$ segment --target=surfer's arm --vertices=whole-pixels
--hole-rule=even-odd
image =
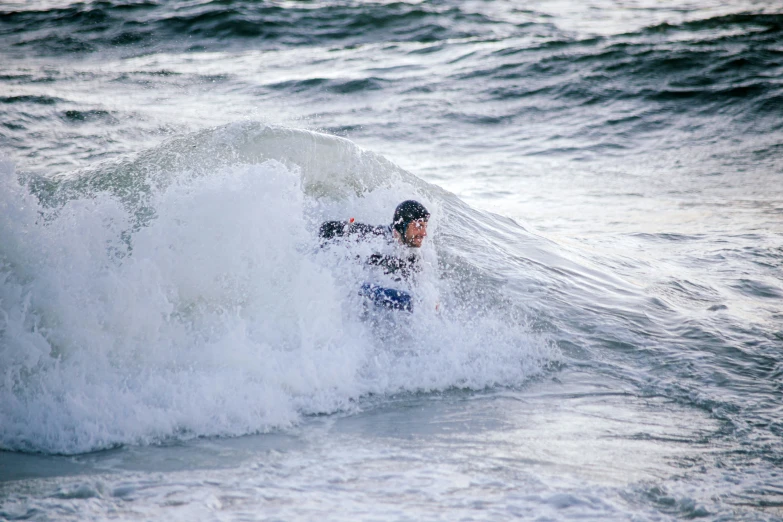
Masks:
[[[387,232],[388,227],[368,225],[368,224],[354,222],[352,221],[328,221],[323,223],[319,230],[319,236],[322,241],[351,237],[358,241],[366,238],[369,236],[384,236]]]

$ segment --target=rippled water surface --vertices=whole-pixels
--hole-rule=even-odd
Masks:
[[[783,520],[783,356],[783,9],[773,1],[572,1],[292,2],[110,0],[93,2],[7,2],[0,6],[0,480],[0,518],[31,520],[499,520],[513,518],[544,520]],[[327,218],[387,223],[397,202],[413,196],[433,211],[413,315],[364,318],[355,288],[370,275],[352,259],[372,252],[373,244],[320,248],[314,231]]]

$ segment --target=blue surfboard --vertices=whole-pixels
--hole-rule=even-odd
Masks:
[[[388,309],[412,312],[413,308],[412,296],[408,293],[397,289],[387,288],[365,282],[360,289],[359,294],[373,303],[374,305]]]

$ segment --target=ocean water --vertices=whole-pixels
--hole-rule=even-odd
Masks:
[[[375,2],[341,1],[78,1],[4,2],[0,15],[0,520],[783,520],[783,9],[777,1],[604,0]],[[422,201],[432,213],[413,314],[366,314],[356,288],[371,275],[354,258],[374,252],[373,243],[321,248],[315,233],[325,219],[349,219],[385,225],[398,202],[411,197]]]

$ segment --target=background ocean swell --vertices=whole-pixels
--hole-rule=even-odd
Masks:
[[[90,159],[134,150],[128,144],[151,145],[150,135],[181,130],[182,122],[170,121],[163,126],[143,108],[175,100],[162,92],[188,93],[194,107],[213,107],[201,116],[218,125],[246,114],[233,108],[278,100],[309,109],[346,103],[346,96],[361,96],[373,110],[360,110],[349,120],[321,115],[323,128],[383,143],[388,130],[411,150],[473,150],[479,171],[495,174],[473,138],[477,132],[493,145],[493,157],[514,164],[518,155],[593,160],[639,153],[653,155],[646,161],[660,161],[661,151],[676,151],[686,135],[691,155],[725,162],[745,157],[774,167],[779,156],[772,134],[780,130],[783,95],[778,80],[783,60],[779,45],[783,15],[758,3],[745,8],[713,5],[701,10],[665,9],[656,3],[621,12],[625,19],[606,19],[600,4],[569,7],[582,23],[567,25],[561,12],[556,25],[545,3],[523,11],[504,3],[314,3],[307,6],[210,2],[116,5],[108,1],[43,9],[6,8],[0,27],[4,55],[24,62],[12,61],[2,77],[9,91],[2,97],[3,139],[24,156],[35,155],[37,168]],[[110,106],[90,103],[70,87],[85,80],[108,82],[118,100],[126,93],[139,103]],[[73,58],[75,49],[89,49],[73,70],[45,66],[47,61],[63,51]],[[48,145],[58,132],[80,138],[78,148]],[[217,68],[207,59],[192,60],[203,50],[229,54],[214,58],[229,66]],[[49,91],[52,81],[65,87],[59,97]],[[263,34],[244,36],[245,24]],[[172,55],[163,68],[155,55]],[[138,120],[132,128],[117,128],[128,119]],[[426,144],[416,139],[422,131],[432,136]],[[737,144],[732,138],[738,134],[754,136]],[[136,35],[123,46],[123,33]],[[687,161],[675,154],[671,161]],[[717,142],[723,149],[714,157]],[[704,168],[715,170],[714,160]]]
[[[349,45],[388,40],[409,41],[434,41],[446,38],[462,38],[486,34],[488,25],[504,27],[510,24],[494,21],[478,12],[472,12],[442,3],[421,4],[397,3],[312,3],[308,5],[275,5],[271,3],[221,2],[197,2],[173,4],[144,3],[121,5],[110,2],[98,2],[43,10],[29,9],[8,13],[6,20],[7,28],[5,32],[16,46],[28,46],[46,53],[92,52],[108,47],[125,47],[134,53],[150,49],[157,50],[196,51],[216,45],[225,48],[245,44],[273,48],[331,43]],[[63,35],[69,27],[76,28],[75,34]],[[39,29],[29,32],[31,24]]]
[[[112,48],[135,54],[149,52],[219,50],[231,47],[271,49],[284,47],[334,45],[342,47],[379,42],[438,42],[463,39],[497,41],[518,37],[567,40],[583,35],[606,36],[622,26],[629,34],[672,31],[688,34],[720,27],[719,37],[738,36],[748,25],[768,38],[779,28],[779,12],[765,2],[746,2],[731,6],[712,1],[685,5],[681,2],[638,2],[633,9],[610,11],[602,1],[552,5],[545,2],[531,2],[523,9],[507,2],[313,2],[298,4],[199,1],[174,4],[159,2],[120,3],[108,0],[88,3],[42,2],[34,4],[15,3],[5,6],[2,29],[6,45],[42,54],[104,51]],[[708,40],[715,40],[715,34],[707,33]]]

